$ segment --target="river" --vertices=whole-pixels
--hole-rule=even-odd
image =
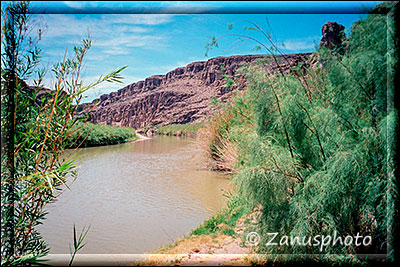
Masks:
[[[130,254],[151,252],[161,246],[171,243],[176,239],[184,236],[227,204],[223,191],[232,191],[228,178],[222,174],[206,170],[205,159],[193,140],[175,137],[158,136],[152,139],[118,145],[78,149],[77,180],[59,196],[57,201],[47,206],[48,214],[44,223],[38,229],[50,247],[52,254],[69,254],[69,244],[73,242],[73,225],[76,224],[78,234],[84,225],[90,225],[90,229],[85,240],[88,244],[79,252],[89,254]]]

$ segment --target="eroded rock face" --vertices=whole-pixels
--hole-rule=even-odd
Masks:
[[[345,32],[344,34],[345,27],[335,22],[327,22],[322,28],[322,37],[319,46],[319,48],[323,47],[323,46],[328,48],[331,49],[342,46],[343,42],[345,38]]]
[[[249,64],[255,64],[257,60],[267,59],[266,68],[270,71],[289,72],[291,68],[301,62],[305,62],[311,53],[304,53],[300,54],[291,54],[283,56],[278,56],[279,68],[272,58],[261,55],[249,55],[213,58],[207,61],[190,63],[185,67],[181,67],[171,71],[164,75],[155,75],[138,82],[129,85],[115,92],[103,95],[91,103],[80,105],[79,110],[90,109],[90,121],[94,123],[140,128],[151,125],[165,125],[173,123],[185,123],[202,121],[216,109],[211,103],[211,98],[215,97],[224,103],[231,97],[234,90],[241,90],[246,83],[243,77],[234,78],[242,85],[227,86],[227,81],[224,76],[233,77],[239,67]]]

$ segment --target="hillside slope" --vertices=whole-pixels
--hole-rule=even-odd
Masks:
[[[267,59],[266,68],[271,71],[287,72],[300,62],[305,62],[311,53],[302,53],[278,56],[279,66],[269,57],[262,55],[245,55],[213,58],[207,61],[189,63],[186,67],[178,68],[169,72],[165,75],[155,75],[111,93],[102,95],[91,103],[83,105],[80,109],[91,108],[90,121],[94,123],[140,128],[150,125],[166,125],[172,123],[185,123],[203,121],[215,108],[211,103],[211,98],[215,97],[225,103],[231,96],[233,91],[243,89],[243,86],[234,85],[229,87],[224,76],[233,77],[238,68],[246,64],[254,64],[258,60]],[[245,81],[240,78],[236,80],[240,80],[244,86]]]

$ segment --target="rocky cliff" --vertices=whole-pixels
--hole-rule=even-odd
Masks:
[[[97,123],[140,128],[151,125],[165,125],[173,123],[185,123],[202,121],[216,108],[210,103],[213,96],[223,102],[227,101],[231,96],[233,91],[244,89],[236,85],[229,87],[224,77],[233,77],[238,69],[246,64],[255,64],[257,60],[266,60],[265,66],[269,71],[288,72],[300,62],[305,62],[310,54],[306,53],[278,56],[279,66],[272,58],[261,55],[245,55],[213,58],[207,61],[191,63],[185,67],[181,67],[171,71],[164,75],[155,75],[111,93],[102,95],[91,103],[80,107],[80,109],[90,109],[90,122]]]

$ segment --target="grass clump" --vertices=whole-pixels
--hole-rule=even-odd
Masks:
[[[69,147],[75,147],[79,145],[79,147],[87,147],[119,144],[138,139],[138,137],[136,134],[135,129],[127,127],[110,126],[106,125],[96,124],[85,122],[77,125],[73,128],[73,132],[69,138]]]
[[[227,207],[223,209],[213,216],[204,222],[190,233],[190,236],[199,235],[222,234],[233,236],[235,235],[235,227],[239,218],[248,213],[249,211],[244,204],[244,201],[237,195],[230,195],[228,200]]]
[[[220,104],[220,108],[214,114],[205,124],[203,129],[200,130],[198,134],[199,140],[208,153],[212,161],[211,169],[217,171],[223,171],[227,173],[233,173],[238,164],[242,163],[244,159],[241,158],[240,148],[239,144],[243,142],[254,129],[253,113],[251,110],[251,104],[247,100],[246,94],[242,92],[235,92],[231,102]]]

